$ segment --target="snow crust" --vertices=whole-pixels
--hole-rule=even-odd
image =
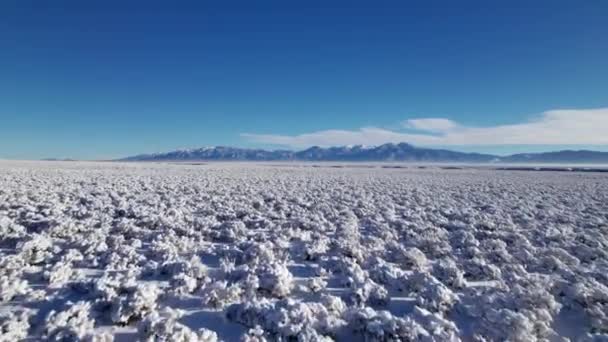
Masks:
[[[604,174],[501,171],[477,169],[331,167],[327,165],[212,164],[192,165],[97,163],[0,162],[0,341],[34,340],[85,341],[140,340],[145,341],[548,341],[608,341],[608,177]]]

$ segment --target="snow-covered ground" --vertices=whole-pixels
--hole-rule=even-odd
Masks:
[[[331,167],[320,165],[203,164],[193,165],[0,161],[0,341],[29,339],[107,341],[272,341],[277,340],[320,341],[459,341],[608,340],[608,173],[519,172],[476,169]]]

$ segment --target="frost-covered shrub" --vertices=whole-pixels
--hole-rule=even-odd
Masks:
[[[577,268],[580,264],[580,260],[571,254],[566,250],[562,248],[556,247],[550,247],[545,254],[548,256],[553,257],[559,260],[563,264],[570,268]]]
[[[307,283],[307,286],[310,291],[314,293],[317,293],[321,291],[326,288],[327,284],[327,283],[323,278],[317,277],[313,277],[315,278],[310,278]]]
[[[409,319],[402,319],[392,316],[389,312],[385,311],[377,312],[368,307],[355,310],[350,310],[347,315],[350,329],[357,334],[361,334],[366,341],[385,341],[414,340],[419,336],[429,335],[426,331],[416,323]]]
[[[577,243],[575,247],[571,250],[575,257],[583,263],[591,263],[598,259],[604,259],[608,258],[608,253],[606,249],[608,242],[598,246],[589,246],[595,244],[600,243],[594,239],[593,239],[579,235],[578,238],[583,239],[584,243]]]
[[[519,313],[508,309],[497,309],[484,316],[484,327],[476,329],[474,336],[474,340],[485,341],[501,340],[519,342],[534,341],[539,340],[535,335],[533,322],[527,317],[523,313]]]
[[[33,313],[29,310],[19,310],[15,312],[11,311],[0,314],[0,342],[6,342],[22,340],[26,338],[30,327],[30,323],[29,320]]]
[[[161,275],[170,276],[180,275],[184,274],[190,277],[198,280],[202,280],[206,278],[208,274],[207,268],[200,260],[199,256],[193,256],[188,260],[176,259],[162,263],[158,268]]]
[[[26,267],[26,263],[21,255],[6,255],[4,256],[0,256],[0,275],[10,277],[20,277],[25,269]]]
[[[424,327],[435,341],[460,341],[459,334],[461,333],[454,322],[445,318],[442,314],[430,312],[422,308],[416,306],[411,314],[407,316],[414,320],[419,324]]]
[[[428,264],[428,260],[426,256],[420,249],[415,247],[411,248],[408,248],[403,251],[400,257],[400,260],[404,268],[418,270],[426,268]]]
[[[346,311],[347,307],[343,300],[339,297],[325,294],[321,296],[320,302],[326,309],[330,313],[335,316],[340,316]]]
[[[188,266],[185,271],[188,275],[197,279],[203,279],[207,276],[208,272],[207,266],[202,263],[200,257],[199,257],[195,255],[189,260]]]
[[[371,279],[378,283],[386,286],[391,288],[398,287],[398,283],[399,279],[403,277],[405,273],[402,269],[392,264],[387,263],[383,259],[377,258],[369,264],[368,269],[369,275]]]
[[[81,250],[83,255],[84,260],[94,267],[98,266],[102,261],[104,254],[108,251],[109,247],[105,241],[104,232],[103,234],[102,229],[100,229],[89,232],[86,239],[80,239],[75,242],[75,246]]]
[[[259,290],[269,294],[269,295],[281,298],[287,296],[291,291],[294,285],[293,277],[286,265],[279,263],[273,263],[275,264],[263,265],[256,270],[256,274],[259,279]]]
[[[137,283],[134,278],[122,277],[111,277],[97,280],[95,284],[95,290],[100,309],[107,313],[112,322],[119,324],[128,324],[133,321],[139,319],[150,312],[155,311],[157,304],[157,299],[161,291],[155,284],[145,284]]]
[[[464,273],[458,266],[454,260],[450,258],[446,258],[439,261],[433,265],[432,272],[433,276],[447,286],[455,289],[459,289],[466,286],[466,282],[464,277]]]
[[[576,304],[583,308],[589,318],[591,326],[594,332],[608,333],[608,286],[600,283],[594,279],[587,279],[576,283],[565,285],[563,292],[566,297],[566,303],[571,304]]]
[[[60,262],[48,268],[43,272],[43,278],[48,281],[51,287],[60,287],[67,282],[71,280],[79,277],[80,273],[73,269],[71,263],[67,262]]]
[[[181,273],[176,275],[172,278],[170,282],[171,290],[174,294],[180,295],[189,294],[193,293],[199,286],[198,280],[195,278],[188,275],[184,273]]]
[[[454,324],[417,308],[413,316],[407,316],[403,318],[394,316],[387,311],[376,311],[366,306],[365,308],[353,309],[347,313],[346,318],[348,320],[350,329],[357,334],[361,334],[365,341],[458,341],[457,330]]]
[[[416,298],[417,305],[432,312],[445,312],[451,310],[458,298],[452,291],[441,283],[429,283],[418,295]]]
[[[212,236],[216,241],[228,243],[237,242],[246,238],[247,234],[247,228],[245,224],[241,221],[226,221],[219,225],[213,232]]]
[[[331,242],[327,237],[323,236],[316,236],[308,240],[304,241],[297,242],[297,241],[292,242],[292,250],[294,257],[309,261],[317,261],[322,256],[326,254],[330,249]]]
[[[371,280],[368,280],[361,284],[354,283],[352,287],[352,292],[350,296],[350,299],[355,305],[360,306],[370,305],[373,306],[385,306],[389,304],[390,298],[387,290],[383,286],[376,283]]]
[[[181,317],[182,313],[178,311],[166,308],[160,312],[155,311],[145,316],[137,325],[138,339],[142,341],[153,342],[160,342],[164,341],[169,342],[177,341],[182,342],[214,342],[218,341],[217,333],[204,328],[194,331],[177,321]]]
[[[71,263],[75,264],[80,262],[84,260],[84,256],[83,255],[79,250],[74,248],[72,248],[65,250],[65,252],[61,256],[59,262],[66,263]]]
[[[507,263],[511,263],[513,258],[507,249],[507,244],[503,241],[499,239],[488,239],[483,242],[482,247],[485,252],[486,258],[491,262],[499,265]]]
[[[414,295],[419,293],[424,290],[427,285],[432,284],[439,282],[438,280],[429,273],[425,272],[415,271],[409,274],[404,274],[399,281],[398,289],[403,292],[407,295]]]
[[[525,288],[516,283],[507,291],[497,289],[489,290],[481,296],[474,296],[467,299],[462,307],[467,314],[473,317],[476,334],[483,338],[495,340],[527,341],[541,339],[547,339],[556,334],[552,327],[554,317],[559,311],[561,306],[549,292],[545,284],[529,282]]]
[[[357,262],[363,262],[365,259],[365,251],[362,247],[360,243],[356,240],[350,237],[344,239],[340,239],[333,241],[334,245],[332,249],[336,251],[344,257],[353,259]]]
[[[478,247],[480,244],[479,240],[474,235],[472,230],[458,230],[450,235],[450,242],[452,246],[455,251],[466,251],[467,249],[474,248]]]
[[[568,265],[561,260],[557,256],[553,255],[545,255],[535,260],[536,265],[529,269],[540,272],[546,274],[555,274],[568,279],[575,279],[576,275]]]
[[[202,301],[204,306],[210,306],[214,308],[222,308],[238,300],[243,293],[243,289],[237,284],[228,285],[227,281],[216,281],[205,285],[201,290]]]
[[[39,264],[48,259],[52,257],[52,250],[53,244],[51,238],[45,235],[41,234],[33,234],[29,240],[22,242],[18,244],[17,249],[25,262],[30,264],[35,265]]]
[[[246,333],[241,336],[241,342],[267,342],[268,340],[265,336],[264,330],[261,327],[257,326],[256,327],[249,329]]]
[[[91,316],[91,303],[82,301],[74,304],[65,310],[60,312],[52,311],[48,314],[45,320],[44,339],[52,341],[70,341],[83,340],[88,335],[92,333],[95,323]]]
[[[276,262],[281,259],[282,256],[278,255],[275,251],[277,249],[274,242],[268,241],[262,243],[248,242],[244,243],[239,246],[243,251],[243,252],[237,260],[237,264],[247,264],[253,267],[260,265],[270,264]]]
[[[122,245],[119,247],[115,247],[105,252],[101,258],[101,263],[107,269],[118,271],[126,271],[134,269],[138,269],[145,264],[145,257],[136,251],[138,250],[132,246]]]
[[[417,305],[432,312],[442,312],[449,311],[457,301],[457,297],[452,290],[447,287],[430,273],[420,272],[416,272],[402,277],[399,289],[407,295],[415,296]]]
[[[343,286],[351,288],[357,284],[361,284],[365,283],[369,276],[367,272],[353,259],[341,256],[327,260],[325,263],[326,268],[332,272],[340,275],[340,281]]]
[[[333,315],[327,310],[325,306],[317,303],[305,303],[289,300],[270,301],[265,299],[230,305],[227,309],[225,315],[231,320],[252,328],[260,327],[275,339],[285,339],[293,338],[304,341],[321,341],[328,340],[328,337],[334,334],[345,325],[344,321]]]
[[[27,280],[24,280],[17,277],[12,277],[2,275],[4,276],[0,276],[0,301],[5,302],[13,300],[15,297],[25,295],[30,291],[29,286]]]
[[[7,217],[0,217],[0,240],[6,241],[9,239],[18,239],[24,237],[26,233],[25,227],[14,222]]]
[[[118,296],[113,298],[111,309],[111,318],[114,323],[127,323],[139,318],[149,312],[154,310],[156,306],[156,300],[160,292],[157,287],[150,285],[138,285],[134,287],[127,287],[122,289]]]
[[[424,236],[422,236],[416,240],[413,244],[417,248],[423,252],[428,259],[442,258],[452,254],[453,250],[447,238],[444,238],[445,235],[444,230],[436,229],[433,231],[426,231]]]
[[[479,258],[474,258],[465,262],[463,266],[464,272],[464,277],[468,280],[474,281],[489,280],[496,280],[501,278],[501,273],[500,269],[496,266],[487,262],[483,259]]]

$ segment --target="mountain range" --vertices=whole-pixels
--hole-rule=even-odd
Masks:
[[[443,149],[437,149],[417,147],[407,143],[388,143],[379,146],[369,147],[359,145],[351,146],[329,147],[325,148],[316,146],[301,151],[252,149],[222,146],[208,147],[193,149],[179,150],[163,153],[143,154],[120,159],[122,161],[393,161],[416,162],[448,162],[473,163],[608,163],[608,152],[603,152],[584,150],[565,150],[552,152],[538,153],[515,154],[507,156],[500,156],[489,154],[459,152]]]

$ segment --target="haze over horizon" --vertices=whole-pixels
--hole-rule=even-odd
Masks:
[[[277,1],[212,3],[184,2],[178,6],[156,1],[110,1],[96,4],[62,0],[52,2],[10,1],[0,4],[0,158],[15,159],[65,158],[88,159],[112,159],[131,155],[213,145],[274,149],[303,149],[310,146],[377,145],[389,142],[406,142],[418,146],[501,155],[573,149],[608,151],[608,44],[607,1],[550,1],[495,3],[480,1],[432,1],[423,3],[346,1],[291,3]]]

